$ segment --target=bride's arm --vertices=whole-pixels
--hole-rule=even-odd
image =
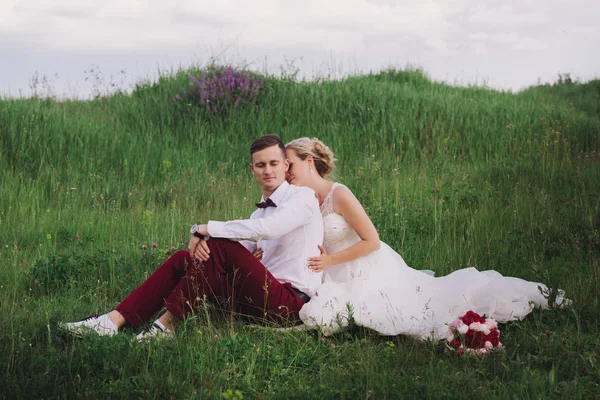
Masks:
[[[359,242],[345,249],[335,253],[329,254],[323,251],[322,256],[309,258],[308,267],[315,271],[320,271],[329,266],[338,264],[359,258],[379,249],[380,247],[380,240],[376,229],[360,203],[349,189],[344,186],[340,186],[335,189],[332,195],[333,205],[334,211],[344,217],[346,221],[354,230],[361,239]]]

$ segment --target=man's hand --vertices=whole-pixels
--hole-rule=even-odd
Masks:
[[[207,261],[210,255],[210,251],[207,244],[205,240],[196,237],[192,235],[190,238],[188,248],[191,257],[203,262]]]
[[[263,250],[261,248],[257,248],[255,252],[252,254],[260,261],[261,261],[263,256]]]
[[[314,272],[322,272],[326,268],[332,265],[334,265],[331,256],[327,254],[326,250],[322,245],[318,245],[321,255],[316,257],[309,257],[307,266]]]

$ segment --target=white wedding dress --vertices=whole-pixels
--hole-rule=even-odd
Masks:
[[[547,290],[545,285],[511,277],[505,277],[493,270],[479,272],[474,268],[461,269],[443,277],[435,277],[428,272],[412,269],[404,261],[401,256],[382,241],[380,249],[363,257],[324,269],[322,286],[300,312],[300,317],[308,329],[321,329],[325,335],[330,335],[347,326],[350,317],[357,325],[373,329],[383,335],[393,335],[404,334],[423,339],[442,339],[446,337],[449,323],[454,322],[464,311],[471,310],[501,322],[522,319],[536,307],[548,308],[548,300],[539,290]],[[332,192],[342,184],[335,183],[321,206],[324,222],[324,246],[329,254],[338,252],[358,242],[360,238],[341,215],[335,213],[332,204]],[[568,302],[560,292],[556,302],[565,306]]]

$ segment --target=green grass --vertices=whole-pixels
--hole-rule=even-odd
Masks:
[[[388,398],[597,398],[600,392],[600,345],[598,297],[600,293],[600,82],[561,82],[513,93],[475,87],[463,88],[432,82],[419,71],[389,71],[337,81],[296,82],[265,76],[269,91],[257,102],[216,117],[170,100],[187,86],[186,70],[137,86],[132,94],[118,93],[87,101],[36,99],[0,99],[0,398],[195,398]],[[484,358],[456,356],[439,343],[418,342],[406,337],[383,337],[356,327],[323,341],[318,332],[302,333],[250,328],[213,309],[202,310],[178,329],[176,341],[138,345],[129,329],[115,338],[67,339],[57,331],[56,323],[111,309],[167,257],[172,247],[184,249],[189,225],[198,220],[248,217],[260,195],[247,167],[250,140],[266,133],[277,133],[286,141],[303,136],[317,136],[333,148],[339,160],[336,178],[352,189],[373,220],[383,240],[400,252],[411,267],[434,270],[438,276],[466,267],[484,268],[562,288],[577,302],[571,309],[534,312],[523,321],[500,326],[505,351]]]

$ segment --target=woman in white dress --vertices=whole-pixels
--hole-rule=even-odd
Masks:
[[[405,334],[424,339],[441,339],[446,337],[447,325],[457,319],[464,311],[471,310],[501,322],[522,319],[536,307],[548,308],[548,300],[539,290],[548,290],[544,284],[504,276],[493,270],[479,272],[474,268],[461,269],[446,276],[436,278],[428,271],[420,271],[409,267],[398,253],[379,240],[377,231],[358,200],[346,186],[326,179],[334,167],[334,156],[330,149],[317,139],[301,138],[288,143],[286,147],[290,165],[287,177],[288,182],[300,186],[307,186],[314,190],[319,201],[324,221],[324,239],[321,256],[308,259],[308,267],[315,271],[323,271],[323,284],[300,312],[300,317],[308,328],[321,329],[325,335],[329,335],[348,325],[350,318],[358,325],[373,329],[383,335]],[[556,302],[560,305],[568,304],[560,292]]]

